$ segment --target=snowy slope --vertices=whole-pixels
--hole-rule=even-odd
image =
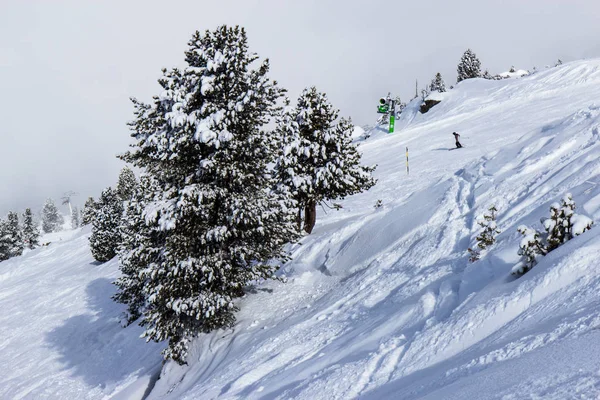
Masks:
[[[127,397],[141,398],[161,366],[161,345],[146,344],[139,337],[141,329],[135,325],[124,329],[119,326],[119,316],[125,310],[109,298],[114,292],[113,281],[118,273],[116,260],[103,264],[94,263],[88,244],[89,228],[65,231],[42,236],[40,242],[50,244],[9,260],[0,263],[0,385],[0,399],[97,399]]]
[[[424,116],[418,113],[418,102],[411,103],[399,119],[395,135],[377,133],[361,143],[365,163],[377,165],[378,184],[368,192],[342,201],[342,211],[320,210],[314,232],[294,248],[294,261],[284,267],[288,283],[268,282],[241,300],[236,327],[201,336],[192,347],[187,367],[166,362],[155,385],[153,381],[161,366],[160,345],[143,343],[140,327],[119,328],[121,307],[110,300],[117,271],[116,260],[100,265],[94,263],[87,245],[88,231],[75,231],[52,238],[50,245],[0,264],[0,364],[0,399],[142,399],[292,399],[446,399],[597,398],[600,394],[600,280],[597,261],[600,257],[600,231],[598,227],[551,253],[522,278],[515,280],[508,274],[518,258],[518,224],[539,226],[539,218],[548,215],[548,206],[568,191],[573,194],[579,211],[600,222],[600,59],[567,64],[518,79],[463,81]],[[500,233],[497,244],[481,261],[469,265],[466,252],[478,232],[476,220],[492,202],[497,205]],[[454,144],[453,131],[460,132],[464,149],[448,151]],[[405,147],[410,151],[410,175],[406,174]],[[372,207],[381,198],[383,208]]]
[[[600,221],[600,106],[600,60],[571,63],[516,80],[468,80],[444,95],[444,101],[423,116],[410,108],[399,121],[402,129],[394,135],[374,135],[361,145],[366,163],[378,163],[379,184],[370,191],[342,202],[344,210],[321,212],[314,232],[295,251],[295,261],[285,268],[289,283],[267,283],[242,300],[238,323],[234,329],[201,336],[191,354],[189,367],[168,363],[148,399],[288,399],[537,398],[596,398],[600,393],[600,330],[600,280],[596,261],[600,255],[600,238],[597,227],[552,253],[523,278],[514,281],[508,272],[517,260],[519,236],[515,229],[521,224],[535,225],[547,212],[549,204],[570,190],[581,212]],[[478,263],[468,264],[466,252],[477,232],[476,218],[493,202],[498,208],[501,233],[493,250]],[[453,145],[452,131],[460,132],[465,149],[448,151]],[[410,176],[405,173],[405,146],[410,150]],[[383,200],[383,209],[373,209],[376,199]]]

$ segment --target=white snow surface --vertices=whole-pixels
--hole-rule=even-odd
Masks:
[[[0,263],[0,383],[0,399],[72,399],[141,398],[160,370],[162,344],[146,344],[139,336],[143,330],[136,325],[123,329],[119,323],[124,307],[110,300],[116,289],[112,284],[119,272],[116,259],[101,265],[94,261],[88,246],[89,227],[81,229],[60,231],[42,236],[39,242],[50,244]]]
[[[517,80],[466,79],[444,95],[444,101],[422,116],[412,102],[398,119],[396,134],[378,133],[359,143],[365,165],[379,164],[375,174],[379,181],[370,191],[341,201],[342,211],[320,210],[314,232],[293,248],[294,259],[282,269],[289,282],[264,282],[239,301],[238,320],[234,328],[201,335],[193,343],[186,366],[166,362],[155,385],[162,345],[143,343],[138,327],[119,328],[118,321],[122,307],[109,300],[115,289],[110,284],[118,274],[116,260],[99,265],[93,263],[87,244],[87,230],[0,264],[0,361],[5,367],[0,374],[0,399],[40,398],[223,399],[590,399],[600,398],[600,230],[596,226],[541,259],[532,270],[517,280],[509,272],[519,260],[520,224],[541,230],[540,217],[549,217],[549,206],[571,192],[579,214],[600,220],[600,59],[568,63]],[[473,246],[480,229],[476,222],[493,203],[498,210],[496,223],[502,233],[477,263],[468,263],[467,248]],[[453,131],[460,133],[464,148],[448,151],[454,147]],[[410,175],[406,173],[405,148],[410,150]],[[373,208],[378,199],[384,206]]]
[[[518,78],[529,75],[531,73],[530,72],[526,70],[519,69],[512,72],[508,71],[497,74],[505,78]]]

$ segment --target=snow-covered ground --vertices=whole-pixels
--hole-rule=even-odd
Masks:
[[[74,230],[57,232],[42,236],[40,242],[47,245],[0,263],[0,366],[0,399],[101,399],[118,394],[127,397],[140,399],[153,382],[161,367],[161,345],[145,343],[139,336],[143,330],[135,325],[124,329],[119,324],[123,307],[113,302],[110,297],[116,291],[112,282],[118,274],[117,259],[104,264],[93,261],[88,244],[89,228]]]
[[[236,327],[201,336],[193,345],[186,367],[167,362],[155,384],[153,378],[160,367],[160,345],[143,343],[138,327],[120,328],[117,323],[122,308],[110,301],[117,270],[116,261],[96,266],[87,248],[87,232],[0,264],[0,362],[6,366],[0,374],[0,398],[142,398],[145,392],[148,399],[449,399],[596,398],[600,397],[600,229],[596,227],[551,253],[521,279],[514,279],[509,272],[518,259],[519,224],[541,228],[539,219],[548,215],[548,206],[570,191],[580,212],[600,222],[600,59],[570,63],[515,80],[465,80],[443,95],[443,101],[424,115],[417,114],[418,102],[411,103],[399,119],[393,136],[378,130],[360,144],[365,163],[377,165],[378,184],[368,192],[342,201],[343,210],[321,209],[314,232],[294,248],[294,261],[284,267],[287,283],[267,282],[241,300]],[[498,226],[502,231],[496,244],[479,262],[469,264],[467,252],[479,230],[475,220],[493,203],[498,209]],[[453,131],[460,133],[464,149],[453,150]],[[409,147],[410,175],[406,173],[405,147]],[[382,200],[383,207],[375,209],[376,200]]]

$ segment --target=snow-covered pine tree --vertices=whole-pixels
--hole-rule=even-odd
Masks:
[[[282,135],[286,135],[284,152],[279,156],[275,164],[274,179],[281,184],[289,187],[299,207],[299,212],[304,209],[304,230],[310,234],[316,222],[316,207],[321,201],[338,199],[370,189],[377,181],[370,175],[376,166],[369,167],[360,165],[361,156],[352,142],[351,133],[354,127],[349,119],[342,119],[336,123],[339,111],[333,108],[326,95],[317,91],[315,86],[304,90],[299,99],[294,115],[289,116],[280,121],[278,132]]]
[[[144,217],[145,207],[151,202],[151,198],[157,190],[156,184],[149,175],[141,175],[139,183],[136,187],[131,198],[127,203],[120,227],[121,237],[121,242],[118,249],[118,253],[122,275],[114,284],[119,288],[113,299],[128,306],[126,317],[127,325],[133,323],[146,311],[147,293],[145,287],[149,274],[144,271],[150,264],[164,262],[162,254],[166,244],[166,234],[157,225],[156,221],[148,220]]]
[[[63,222],[63,218],[59,211],[54,202],[51,198],[48,198],[45,203],[42,210],[42,228],[45,233],[49,233],[57,231],[61,229]]]
[[[557,248],[566,241],[565,228],[565,216],[562,209],[558,203],[553,203],[550,207],[550,217],[542,220],[542,222],[546,231],[546,235],[547,251],[549,252]]]
[[[496,235],[500,233],[500,231],[497,227],[496,222],[496,214],[497,210],[493,204],[488,209],[488,211],[484,213],[483,218],[477,221],[478,225],[483,229],[476,238],[477,242],[477,249],[473,249],[469,248],[468,251],[470,255],[469,261],[474,262],[478,260],[483,252],[490,246],[494,244]]]
[[[117,188],[117,192],[120,197],[123,201],[129,200],[132,196],[138,183],[134,173],[131,169],[126,166],[121,171],[118,179]]]
[[[127,315],[127,324],[131,324],[139,318],[145,310],[146,296],[144,289],[145,280],[143,270],[152,263],[161,261],[161,253],[165,245],[165,235],[152,221],[149,226],[143,214],[145,206],[150,202],[149,198],[156,189],[152,187],[152,178],[147,175],[142,175],[139,184],[135,187],[134,192],[127,203],[120,227],[121,241],[118,249],[118,253],[122,275],[114,284],[119,288],[113,299],[128,306]]]
[[[120,233],[119,229],[123,208],[123,204],[116,191],[109,187],[102,192],[97,205],[97,210],[92,221],[92,232],[89,239],[91,252],[95,260],[102,262],[108,261],[116,255],[118,246],[120,242]]]
[[[525,236],[520,245],[519,255],[523,257],[522,262],[513,268],[513,274],[520,275],[526,272],[534,266],[539,255],[545,255],[559,247],[568,241],[592,228],[593,222],[589,217],[575,213],[575,203],[570,193],[567,193],[562,199],[560,204],[556,203],[551,204],[550,209],[550,217],[541,220],[546,232],[541,234],[524,226],[520,226],[518,230]]]
[[[246,32],[243,28],[222,26],[211,32],[196,32],[190,41],[186,56],[187,68],[163,71],[161,95],[148,105],[134,100],[136,118],[130,125],[137,144],[121,157],[151,175],[154,187],[142,214],[149,231],[143,235],[164,236],[164,246],[151,264],[145,265],[154,253],[145,249],[143,239],[135,239],[130,251],[145,253],[141,263],[145,302],[142,323],[146,328],[144,336],[155,341],[170,340],[163,354],[180,363],[185,362],[189,340],[199,333],[230,326],[234,321],[234,299],[244,294],[244,288],[252,281],[271,278],[278,267],[277,259],[286,259],[283,245],[297,239],[293,211],[285,207],[280,196],[273,191],[268,166],[273,160],[271,140],[277,139],[264,130],[268,121],[278,113],[277,102],[285,91],[268,78],[269,61],[258,62],[258,56],[248,51]]]
[[[575,203],[571,194],[567,193],[561,200],[561,203],[553,203],[550,207],[550,217],[542,220],[546,233],[546,240],[548,252],[552,251],[573,238],[590,229],[593,223],[591,219],[585,216],[581,215],[575,213]]]
[[[12,239],[9,231],[8,224],[6,220],[0,219],[0,261],[8,260],[11,256]]]
[[[457,72],[458,72],[457,83],[467,79],[481,77],[481,64],[475,53],[471,49],[467,49],[461,58],[459,65],[458,63]]]
[[[22,255],[24,248],[23,237],[21,228],[19,222],[18,214],[15,212],[9,212],[7,218],[7,234],[9,235],[10,241],[9,257],[13,257]]]
[[[32,212],[30,208],[27,208],[23,215],[23,229],[22,229],[24,245],[30,249],[33,249],[39,246],[39,231],[37,226],[34,221]]]
[[[84,226],[90,224],[92,221],[97,208],[96,203],[93,197],[88,197],[88,198],[85,203],[84,206],[83,210],[81,214],[81,225]]]
[[[438,72],[435,77],[431,82],[429,88],[431,93],[432,92],[437,91],[441,93],[442,92],[446,92],[445,82],[444,81],[440,73]]]
[[[73,206],[72,208],[71,217],[71,223],[72,229],[75,229],[79,227],[80,225],[80,215],[79,210],[77,206]]]
[[[518,226],[518,232],[522,234],[524,238],[520,241],[518,255],[521,255],[521,261],[514,267],[512,273],[515,275],[521,275],[525,273],[535,266],[539,257],[547,254],[547,249],[540,234],[537,230],[531,229],[524,225]]]
[[[481,233],[476,237],[477,245],[480,250],[486,250],[490,246],[494,244],[496,235],[502,232],[497,228],[496,221],[496,214],[497,210],[494,205],[491,205],[486,213],[484,213],[482,220],[477,221],[478,224],[482,229]]]

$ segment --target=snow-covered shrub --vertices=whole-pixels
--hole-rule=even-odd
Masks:
[[[545,232],[541,233],[521,225],[518,230],[524,237],[521,242],[519,248],[519,253],[522,257],[521,261],[513,270],[513,274],[517,275],[521,275],[531,269],[537,262],[538,258],[554,250],[566,242],[592,228],[593,222],[589,217],[575,213],[575,203],[570,193],[568,193],[562,198],[561,203],[553,203],[550,207],[550,217],[541,219]]]
[[[474,262],[480,259],[482,252],[495,243],[495,236],[501,232],[497,227],[496,222],[496,214],[497,210],[494,205],[491,205],[486,213],[484,213],[483,218],[477,221],[478,225],[483,229],[476,238],[477,242],[477,249],[469,248],[468,251],[470,256],[469,261]]]
[[[120,242],[120,233],[119,228],[123,207],[122,202],[116,191],[109,187],[102,192],[97,205],[98,208],[92,221],[92,232],[89,239],[91,252],[95,260],[102,262],[108,261],[116,255],[118,245]]]
[[[542,235],[537,230],[531,229],[522,224],[517,230],[524,236],[519,245],[518,255],[522,257],[520,262],[514,267],[512,273],[516,275],[521,275],[528,271],[536,265],[539,257],[547,254],[546,247],[543,242]]]
[[[486,213],[484,213],[483,218],[477,222],[482,229],[481,233],[476,237],[477,242],[477,246],[482,250],[486,250],[490,246],[494,244],[496,235],[502,232],[497,228],[496,221],[496,214],[497,210],[494,205],[491,205]]]

